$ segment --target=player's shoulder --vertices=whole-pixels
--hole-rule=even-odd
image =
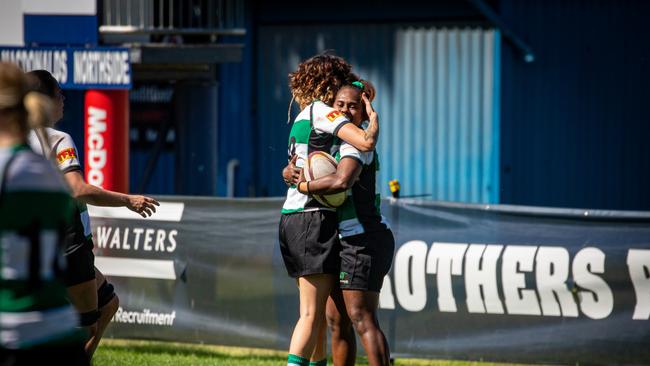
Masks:
[[[66,192],[67,188],[59,171],[53,166],[51,162],[45,159],[28,148],[18,150],[8,169],[6,179],[6,187],[7,191],[23,191],[27,190],[32,191],[55,191]]]
[[[328,105],[321,101],[315,101],[314,104],[314,117],[326,119],[331,122],[335,120],[340,117],[342,117],[345,115],[343,113]]]
[[[308,106],[299,112],[299,113],[294,120],[294,123],[299,122],[305,120],[309,120],[310,118],[310,110],[311,106]]]
[[[51,128],[47,128],[48,135],[52,148],[58,152],[64,149],[71,148],[75,148],[74,142],[71,136],[67,133],[63,131],[58,130]]]
[[[51,148],[57,152],[57,153],[64,149],[72,148],[76,148],[76,147],[72,138],[68,133],[48,127],[45,130]],[[35,131],[31,130],[28,135],[28,142],[31,147],[36,151],[40,151],[41,148],[39,139]]]
[[[331,134],[335,134],[339,128],[349,121],[345,114],[335,109],[320,101],[314,102],[314,110],[313,115],[314,123],[318,129]]]
[[[313,104],[314,112],[318,112],[320,114],[326,114],[330,112],[335,110],[334,108],[319,100],[315,100]]]

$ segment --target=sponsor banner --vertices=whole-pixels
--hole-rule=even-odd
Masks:
[[[63,89],[129,89],[132,83],[130,57],[129,50],[125,48],[99,47],[89,48],[67,48],[45,47],[22,48],[18,47],[0,47],[0,60],[16,63],[25,71],[44,69],[50,71],[57,80]]]
[[[84,115],[85,119],[85,165],[85,176],[88,183],[110,190],[125,192],[129,192],[128,181],[129,166],[128,161],[128,118],[129,114],[128,91],[124,90],[90,90],[85,93]]]
[[[385,279],[380,295],[379,318],[394,355],[427,358],[446,358],[536,363],[645,364],[650,358],[650,231],[650,213],[583,211],[518,207],[457,205],[408,200],[385,202],[382,209],[395,234],[396,246],[392,269]],[[127,215],[125,209],[98,210],[91,208],[98,267],[109,275],[121,298],[121,312],[107,332],[114,337],[143,338],[286,349],[299,312],[295,281],[287,277],[277,243],[279,215],[282,199],[222,199],[162,197],[165,214],[144,220]]]

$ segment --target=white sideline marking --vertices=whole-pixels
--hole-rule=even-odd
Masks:
[[[180,222],[184,211],[184,203],[180,202],[160,202],[160,206],[156,206],[156,211],[150,218],[144,218],[138,214],[124,207],[103,207],[87,205],[90,216],[95,217],[109,218],[134,220],[165,221]]]
[[[173,260],[157,260],[145,259],[123,258],[106,257],[102,256],[95,256],[95,265],[102,273],[109,276],[127,277],[144,278],[161,279],[176,280]]]

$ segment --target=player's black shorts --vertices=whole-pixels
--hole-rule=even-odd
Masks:
[[[92,241],[88,241],[87,243],[65,256],[67,264],[64,274],[64,281],[66,286],[69,287],[83,283],[95,279],[94,262],[93,245]]]
[[[390,269],[393,259],[395,244],[393,235],[391,230],[384,230],[382,231],[370,232],[343,238],[341,240],[342,249],[340,255],[341,259],[340,282],[341,289],[348,290],[358,290],[379,292],[382,286],[384,277]]]
[[[313,274],[339,274],[339,256],[340,244],[338,238],[338,229],[337,215],[334,211],[318,210],[320,211],[301,212],[290,214],[283,214],[280,221],[279,230],[280,247],[283,259],[289,276],[295,278]]]

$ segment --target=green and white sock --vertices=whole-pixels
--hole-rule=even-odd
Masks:
[[[313,361],[309,362],[309,366],[327,366],[327,359],[322,359],[324,360],[317,361]]]
[[[310,364],[309,359],[304,358],[296,355],[290,354],[288,356],[288,361],[287,366],[309,366]]]

